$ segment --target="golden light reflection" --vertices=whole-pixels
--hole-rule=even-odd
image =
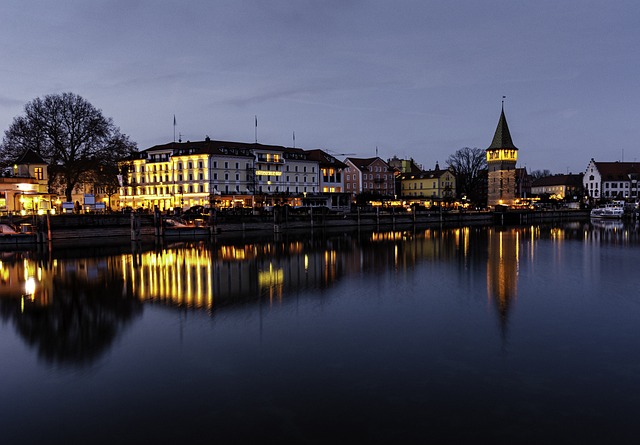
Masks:
[[[268,270],[258,271],[258,282],[260,287],[264,288],[283,285],[284,279],[284,273],[282,268],[274,269],[273,264],[270,262]]]
[[[36,281],[34,277],[28,277],[26,281],[25,282],[24,291],[25,295],[31,297],[35,294],[36,288]]]
[[[513,229],[496,233],[496,229],[490,229],[489,234],[489,250],[487,264],[487,292],[489,300],[495,302],[503,327],[506,327],[507,319],[509,308],[513,300],[517,297],[519,261],[518,250],[519,236],[517,230]]]
[[[130,280],[133,293],[141,300],[157,300],[190,307],[211,308],[215,299],[213,294],[214,280],[211,267],[212,257],[210,252],[204,249],[187,248],[173,251],[148,252],[132,255],[123,255],[121,262],[123,269],[123,277]]]

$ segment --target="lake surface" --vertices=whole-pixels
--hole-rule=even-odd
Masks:
[[[637,225],[576,223],[521,227],[480,227],[330,234],[315,233],[300,237],[284,234],[264,240],[244,239],[144,247],[66,248],[32,252],[0,252],[0,444],[256,443],[263,440],[278,443],[637,443],[640,408],[640,238]]]

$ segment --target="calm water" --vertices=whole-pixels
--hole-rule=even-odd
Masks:
[[[640,289],[638,285],[640,243],[638,228],[620,224],[595,227],[585,222],[552,226],[446,229],[289,237],[276,240],[181,244],[149,249],[55,249],[51,252],[0,252],[0,444],[253,443],[266,440],[279,443],[479,443],[636,443],[640,426]]]

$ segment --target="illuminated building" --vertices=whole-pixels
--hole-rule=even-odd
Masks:
[[[505,116],[503,106],[497,127],[491,144],[486,150],[486,157],[488,169],[488,206],[493,207],[500,205],[512,206],[515,200],[517,187],[516,178],[516,166],[518,150],[513,143]]]
[[[407,197],[426,198],[436,200],[450,199],[455,197],[456,182],[454,173],[450,169],[441,170],[436,162],[435,169],[430,171],[423,171],[419,173],[408,173],[400,175],[401,187],[401,197]]]
[[[121,207],[172,209],[177,207],[185,209],[196,205],[226,207],[248,207],[279,204],[301,205],[303,197],[317,196],[332,204],[326,195],[342,192],[342,163],[321,150],[306,150],[280,146],[211,140],[207,137],[204,141],[171,143],[155,146],[141,152],[123,163],[128,170],[123,179],[120,195]],[[324,161],[317,157],[321,155],[328,160]]]
[[[52,202],[55,195],[48,194],[48,170],[46,162],[38,154],[31,150],[26,150],[14,163],[11,171],[0,179],[0,212],[7,213],[31,214],[36,213],[41,214],[53,208]]]
[[[347,166],[336,158],[322,150],[316,149],[307,151],[310,160],[317,160],[320,170],[320,174],[319,178],[320,184],[319,189],[322,194],[320,198],[315,199],[318,205],[323,205],[330,208],[338,210],[348,210],[350,207],[350,195],[344,191],[344,171]],[[303,204],[312,204],[312,202],[305,203],[303,199]]]
[[[583,174],[570,174],[566,175],[562,174],[557,174],[559,175],[548,176],[537,179],[532,183],[531,192],[534,195],[548,195],[553,199],[562,200],[566,199],[569,200],[574,198],[576,200],[582,197],[583,179]]]

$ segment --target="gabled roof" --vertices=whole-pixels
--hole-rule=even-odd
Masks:
[[[513,149],[518,150],[513,143],[508,126],[504,112],[504,108],[502,108],[501,114],[499,120],[491,145],[486,149]]]
[[[628,180],[630,174],[635,175],[640,174],[640,163],[634,162],[594,162],[594,163],[603,180],[609,181],[616,180]]]
[[[42,164],[46,165],[47,164],[40,155],[31,149],[27,149],[13,164],[20,165],[24,165],[31,164],[29,165],[38,164]]]
[[[388,165],[385,161],[378,157],[366,158],[358,158],[348,157],[344,162],[349,162],[357,168],[362,171],[366,169],[370,166],[377,161],[379,161],[386,166],[390,170],[391,170]]]

